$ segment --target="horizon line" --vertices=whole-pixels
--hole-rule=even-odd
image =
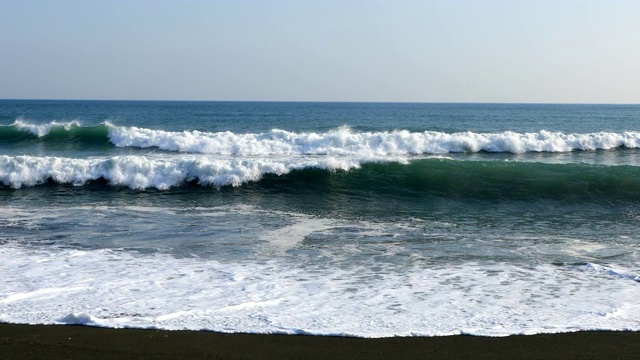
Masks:
[[[97,102],[101,101],[108,102],[112,101],[125,102],[217,102],[221,103],[225,102],[248,103],[317,103],[372,104],[448,104],[507,105],[640,105],[640,103],[610,102],[528,102],[525,101],[521,102],[516,101],[502,102],[466,101],[366,101],[338,100],[209,100],[161,99],[94,99],[72,98],[0,98],[0,101],[92,101]]]

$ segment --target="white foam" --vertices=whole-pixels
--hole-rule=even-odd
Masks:
[[[59,127],[69,130],[73,127],[77,127],[81,126],[80,122],[76,121],[66,122],[61,122],[53,121],[48,123],[40,124],[32,124],[19,119],[14,121],[14,123],[10,125],[13,126],[19,130],[29,132],[36,136],[41,137],[46,136],[50,132],[52,128]]]
[[[90,315],[86,313],[71,313],[64,316],[57,320],[57,322],[69,325],[98,325],[99,321],[97,321]]]
[[[56,248],[28,249],[6,244],[0,247],[0,272],[3,276],[0,292],[0,319],[7,322],[30,323],[67,323],[119,327],[209,330],[228,332],[297,333],[375,337],[425,335],[473,334],[494,336],[594,329],[640,330],[640,306],[637,301],[640,292],[636,281],[620,274],[632,274],[631,269],[616,269],[614,273],[567,266],[472,263],[436,267],[426,262],[416,262],[401,269],[391,266],[306,266],[283,258],[255,260],[248,259],[226,263],[195,258],[174,258],[164,254],[145,255],[113,250],[76,251]]]
[[[600,274],[606,276],[612,276],[621,278],[625,279],[629,279],[640,283],[640,275],[628,272],[628,270],[622,270],[606,266],[590,263],[584,263],[586,264],[576,265],[576,269],[577,268],[583,271],[595,273]]]
[[[626,132],[622,133],[602,132],[583,134],[567,134],[542,130],[537,133],[519,133],[508,131],[497,133],[476,133],[470,132],[448,133],[432,131],[414,132],[403,130],[376,132],[355,132],[345,126],[325,133],[298,133],[275,129],[265,133],[236,134],[228,131],[215,133],[196,131],[173,132],[133,127],[121,127],[108,124],[109,140],[118,147],[156,147],[164,150],[197,153],[250,156],[293,155],[324,155],[366,157],[375,156],[399,156],[469,152],[505,152],[514,153],[537,152],[566,152],[580,150],[612,149],[620,147],[635,148],[640,147],[640,132]]]
[[[125,186],[135,189],[155,188],[164,190],[196,179],[199,184],[207,186],[238,186],[244,183],[260,180],[265,174],[283,175],[297,169],[310,168],[326,169],[331,171],[358,168],[363,161],[371,161],[371,159],[362,160],[358,159],[326,157],[318,158],[278,159],[267,158],[261,159],[217,159],[198,155],[157,157],[147,156],[120,156],[83,159],[56,157],[14,156],[1,155],[0,160],[0,182],[14,188],[41,184],[51,179],[57,183],[81,186],[92,180],[103,179],[116,186]]]
[[[313,233],[329,229],[333,227],[334,222],[330,219],[314,218],[310,218],[306,216],[298,215],[299,216],[293,215],[294,223],[290,225],[266,232],[261,233],[261,239],[268,242],[269,245],[282,252],[293,248],[304,241],[305,237]]]
[[[54,298],[57,294],[65,292],[72,292],[84,289],[81,287],[72,287],[70,288],[43,288],[32,291],[28,291],[26,292],[13,294],[4,298],[0,300],[0,304],[4,304],[36,297],[39,298]]]

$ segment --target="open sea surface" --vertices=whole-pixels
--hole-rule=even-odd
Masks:
[[[640,105],[432,104],[356,103],[64,101],[0,100],[0,322],[47,324],[83,324],[101,326],[374,337],[467,334],[495,336],[587,330],[640,330]]]

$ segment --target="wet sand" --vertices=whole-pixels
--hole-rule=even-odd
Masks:
[[[233,359],[583,359],[640,359],[640,332],[586,332],[500,337],[456,336],[365,339],[357,338],[292,335],[229,334],[200,331],[170,331],[127,329],[110,329],[68,325],[52,326],[0,324],[0,359]]]

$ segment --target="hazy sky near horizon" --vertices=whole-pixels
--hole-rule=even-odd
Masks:
[[[537,0],[343,1],[239,1],[178,1],[150,0],[112,1],[0,0],[0,98],[202,100],[376,101],[449,102],[640,103],[640,1]]]

